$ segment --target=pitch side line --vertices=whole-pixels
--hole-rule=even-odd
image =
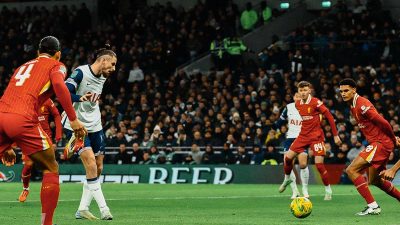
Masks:
[[[253,198],[286,198],[291,196],[289,195],[270,195],[268,196],[220,196],[188,197],[164,197],[142,198],[114,198],[106,199],[106,201],[125,201],[144,200],[176,200],[197,199],[232,199]],[[61,202],[71,202],[80,201],[80,199],[62,199],[58,201]],[[354,196],[359,195],[358,193],[355,193],[351,194],[335,194],[332,196]],[[0,200],[0,203],[19,203],[18,199],[13,201],[8,201]],[[324,196],[324,194],[317,194],[311,196],[311,200],[314,196]],[[27,202],[40,202],[40,200],[27,200]]]

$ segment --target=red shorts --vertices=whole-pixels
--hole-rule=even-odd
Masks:
[[[40,126],[39,122],[33,122],[23,116],[18,114],[4,113],[0,112],[0,155],[6,150],[10,149],[13,143],[15,142],[17,146],[21,148],[23,154],[28,155],[50,148],[52,144],[51,140]]]
[[[325,146],[324,139],[323,137],[309,138],[311,137],[298,136],[292,144],[289,149],[299,154],[306,151],[309,146],[312,151],[313,151],[313,155],[316,156],[325,156]]]
[[[359,154],[360,158],[361,157],[371,164],[371,166],[379,170],[383,170],[386,169],[386,165],[388,161],[390,154],[393,150],[394,149],[394,145],[390,143],[373,142],[369,145],[362,151]]]

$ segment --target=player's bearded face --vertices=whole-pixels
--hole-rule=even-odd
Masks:
[[[352,100],[356,92],[355,88],[350,87],[352,86],[346,85],[342,85],[339,87],[340,93],[342,97],[345,102]]]
[[[103,61],[102,68],[102,74],[107,77],[111,75],[115,70],[116,63],[117,59],[114,57],[109,57]]]
[[[306,101],[308,97],[311,93],[311,91],[310,87],[306,87],[308,86],[300,88],[298,90],[299,95],[302,100]]]

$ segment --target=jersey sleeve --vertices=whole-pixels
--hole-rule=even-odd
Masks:
[[[68,89],[65,84],[64,81],[66,73],[66,68],[63,72],[64,65],[56,65],[50,72],[50,78],[52,85],[52,87],[61,105],[65,111],[68,117],[71,121],[75,120],[77,117],[74,108],[73,108],[71,100]]]
[[[76,94],[76,91],[83,78],[83,72],[79,69],[75,69],[74,71],[66,81],[66,85],[71,95],[71,98],[72,102],[79,102],[81,97],[81,96]]]
[[[329,110],[327,108],[322,101],[316,98],[314,99],[315,101],[315,103],[317,111],[318,111],[323,114],[326,113],[324,112]]]
[[[279,118],[274,124],[275,129],[278,129],[284,124],[288,117],[287,113],[288,115],[288,112],[287,107],[285,107],[281,114]]]
[[[318,111],[322,114],[323,114],[326,119],[327,119],[329,124],[330,124],[332,130],[332,134],[337,137],[338,133],[335,122],[334,118],[328,109],[323,103],[322,101],[316,98],[315,99],[316,103],[316,107],[317,111]]]
[[[394,143],[396,143],[396,137],[391,126],[389,122],[381,116],[369,101],[363,101],[360,105],[362,106],[357,106],[357,110],[359,110],[360,114],[380,128],[384,134],[385,133],[389,138],[391,138]]]

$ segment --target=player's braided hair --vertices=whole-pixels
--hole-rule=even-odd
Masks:
[[[111,50],[111,45],[107,43],[108,44],[105,44],[104,48],[101,48],[95,51],[94,56],[94,57],[96,60],[102,56],[107,55],[114,57],[117,57],[115,52]]]

